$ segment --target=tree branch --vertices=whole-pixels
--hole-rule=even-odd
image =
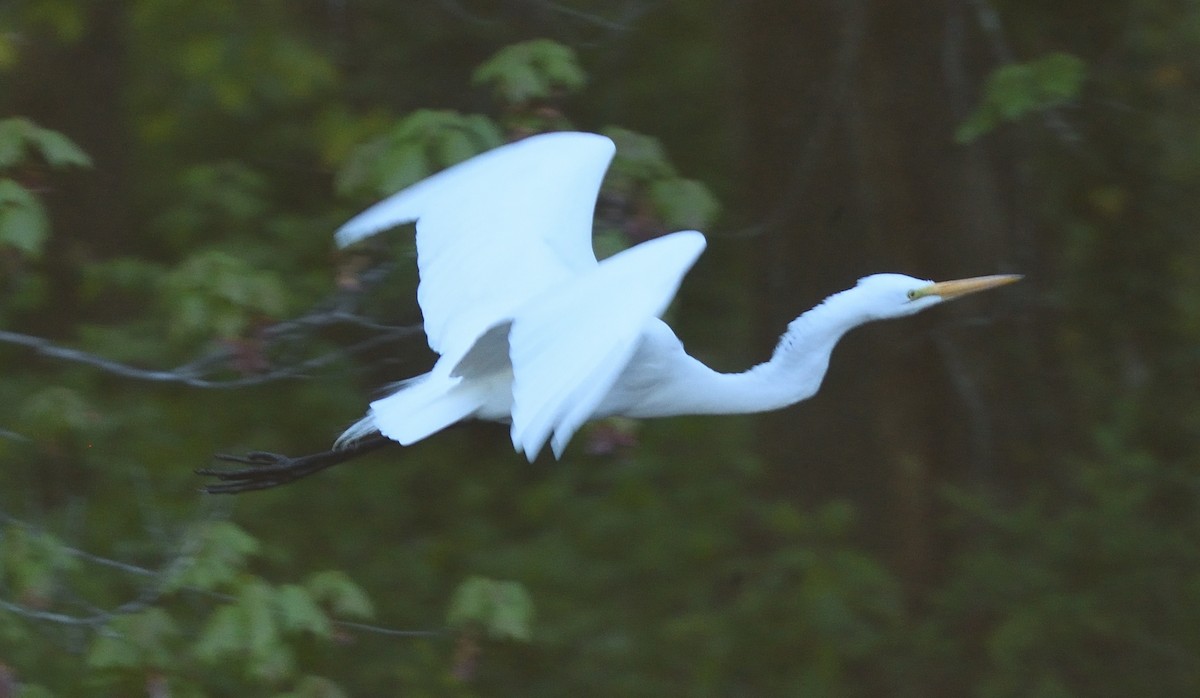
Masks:
[[[317,330],[332,326],[347,325],[370,331],[375,335],[350,346],[325,353],[309,359],[256,374],[228,379],[212,379],[208,375],[229,365],[235,358],[235,352],[226,346],[171,369],[146,369],[106,358],[93,353],[60,345],[42,337],[0,330],[0,343],[28,348],[41,356],[89,366],[119,376],[142,381],[174,383],[205,389],[227,389],[247,387],[283,379],[303,376],[305,372],[328,365],[347,355],[353,355],[383,344],[421,334],[424,330],[420,325],[400,326],[386,325],[352,312],[353,300],[362,293],[360,288],[353,291],[340,291],[304,315],[262,328],[257,336],[266,342],[265,351],[280,345],[305,341]],[[360,274],[358,278],[360,287],[374,286],[391,272],[391,265],[381,265]],[[0,429],[0,438],[13,438],[18,435]]]

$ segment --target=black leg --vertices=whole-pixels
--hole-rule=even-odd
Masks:
[[[218,478],[222,483],[208,485],[202,488],[203,492],[210,494],[233,494],[270,488],[290,483],[336,465],[349,461],[393,442],[380,434],[375,434],[364,438],[347,447],[293,458],[279,454],[257,451],[241,456],[218,454],[214,457],[219,460],[251,466],[231,469],[207,468],[195,470],[196,474]]]

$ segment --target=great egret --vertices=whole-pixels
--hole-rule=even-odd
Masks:
[[[656,417],[679,415],[748,413],[779,409],[810,397],[818,390],[835,344],[848,330],[869,321],[910,315],[950,299],[1013,282],[1018,275],[995,275],[938,283],[897,274],[868,275],[850,289],[831,296],[790,323],[769,360],[742,373],[720,374],[688,355],[672,330],[660,319],[686,273],[706,246],[701,232],[680,231],[642,243],[598,262],[591,247],[592,217],[602,178],[616,150],[611,140],[597,134],[560,132],[538,135],[494,149],[430,177],[366,209],[335,232],[337,245],[344,247],[399,224],[415,221],[419,283],[417,294],[430,347],[441,356],[430,372],[398,384],[388,395],[371,403],[367,415],[340,436],[333,451],[297,459],[258,452],[243,458],[221,457],[253,466],[235,470],[203,470],[226,482],[208,487],[209,492],[235,492],[283,484],[393,440],[406,446],[470,418],[511,423],[512,446],[532,462],[548,441],[557,458],[584,421],[607,416]]]

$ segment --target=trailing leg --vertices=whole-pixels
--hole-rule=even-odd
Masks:
[[[270,488],[290,483],[331,467],[354,459],[394,442],[377,433],[360,439],[349,446],[294,458],[279,454],[259,451],[250,452],[242,456],[218,454],[214,457],[219,460],[247,465],[251,467],[226,469],[220,468],[205,468],[196,470],[196,474],[218,478],[221,483],[203,486],[202,491],[209,494],[233,494]]]

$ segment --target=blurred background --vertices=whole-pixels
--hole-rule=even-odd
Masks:
[[[0,696],[664,696],[1193,696],[1200,685],[1200,403],[1195,399],[1200,337],[1200,91],[1200,5],[1156,0],[1082,2],[818,0],[515,0],[182,2],[178,0],[11,0],[0,7],[0,621]],[[504,426],[474,425],[340,467],[288,487],[233,497],[203,496],[194,471],[218,452],[324,450],[383,384],[423,372],[433,361],[420,330],[412,234],[399,229],[354,252],[334,252],[331,231],[367,204],[458,160],[529,133],[570,128],[608,133],[620,147],[597,209],[596,248],[603,255],[677,228],[703,228],[711,241],[668,316],[693,355],[724,371],[764,361],[790,319],[866,274],[889,271],[936,279],[1023,272],[1024,282],[903,320],[855,329],[840,345],[817,397],[774,415],[593,423],[558,462],[514,455]]]

